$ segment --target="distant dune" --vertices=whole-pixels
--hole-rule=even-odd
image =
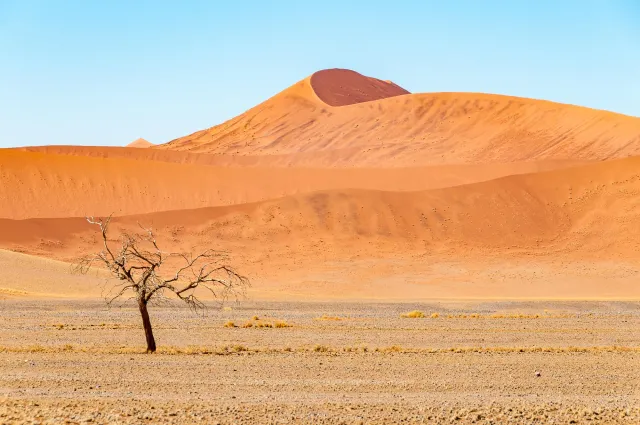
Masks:
[[[473,93],[412,94],[395,84],[335,68],[315,73],[234,119],[159,146],[139,139],[127,147],[53,146],[0,149],[0,248],[30,255],[0,252],[0,266],[28,271],[33,263],[33,284],[12,279],[0,289],[4,294],[49,294],[78,296],[80,286],[63,278],[62,266],[37,257],[68,261],[98,248],[95,233],[82,216],[115,214],[113,232],[138,230],[138,222],[154,226],[165,249],[178,250],[212,246],[232,251],[235,263],[255,280],[254,295],[277,299],[295,298],[406,299],[445,297],[640,298],[640,245],[640,139],[640,119],[608,112],[537,100]],[[64,287],[58,291],[41,277],[50,272]]]
[[[154,146],[153,144],[144,139],[140,138],[132,142],[127,145],[126,147],[135,148],[148,148]]]

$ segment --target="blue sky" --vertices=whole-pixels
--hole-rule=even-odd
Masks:
[[[0,0],[0,147],[51,144],[123,145],[141,136],[159,144],[231,118],[317,70],[336,67],[347,68],[382,79],[390,79],[413,92],[448,91],[487,92],[553,100],[640,116],[640,0],[532,0],[362,1],[356,0],[292,1],[286,0],[226,1],[150,1]]]

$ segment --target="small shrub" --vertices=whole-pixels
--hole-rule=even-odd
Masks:
[[[440,317],[439,313],[433,313],[432,315],[431,313],[431,318],[438,318]]]
[[[229,328],[235,328],[236,326],[234,322],[232,321],[227,321],[224,325],[224,327]]]
[[[316,345],[315,345],[313,349],[314,352],[328,352],[330,348],[324,345],[318,345],[320,344]]]
[[[291,327],[293,326],[284,321],[277,321],[274,323],[274,327],[277,328],[286,328]]]
[[[234,345],[233,348],[234,351],[239,352],[248,351],[248,348],[242,345]]]
[[[252,318],[252,320],[257,321],[259,320],[259,317],[256,315],[255,314]]]
[[[385,352],[401,352],[403,351],[402,347],[396,345],[392,345],[394,346],[387,347],[382,350]]]
[[[253,322],[249,322],[251,321],[247,322],[241,327],[246,328],[250,328],[254,326]]]

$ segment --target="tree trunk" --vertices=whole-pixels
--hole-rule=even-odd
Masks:
[[[142,318],[145,334],[147,346],[147,352],[154,353],[156,350],[156,345],[152,330],[152,327],[147,308],[147,304],[143,299],[138,301],[140,311]]]

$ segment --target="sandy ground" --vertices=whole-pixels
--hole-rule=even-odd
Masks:
[[[245,302],[226,310],[212,309],[202,318],[174,305],[151,310],[160,352],[153,355],[142,354],[143,335],[136,311],[126,308],[107,310],[96,301],[4,301],[0,302],[6,326],[0,334],[0,423],[179,423],[580,423],[608,423],[637,424],[640,418],[640,302],[434,302],[423,304]],[[256,323],[275,323],[278,319],[292,326],[284,328],[256,328]],[[410,310],[422,310],[428,317],[416,319],[399,317]],[[223,327],[230,320],[239,327]],[[249,328],[241,327],[247,322],[255,324]]]

